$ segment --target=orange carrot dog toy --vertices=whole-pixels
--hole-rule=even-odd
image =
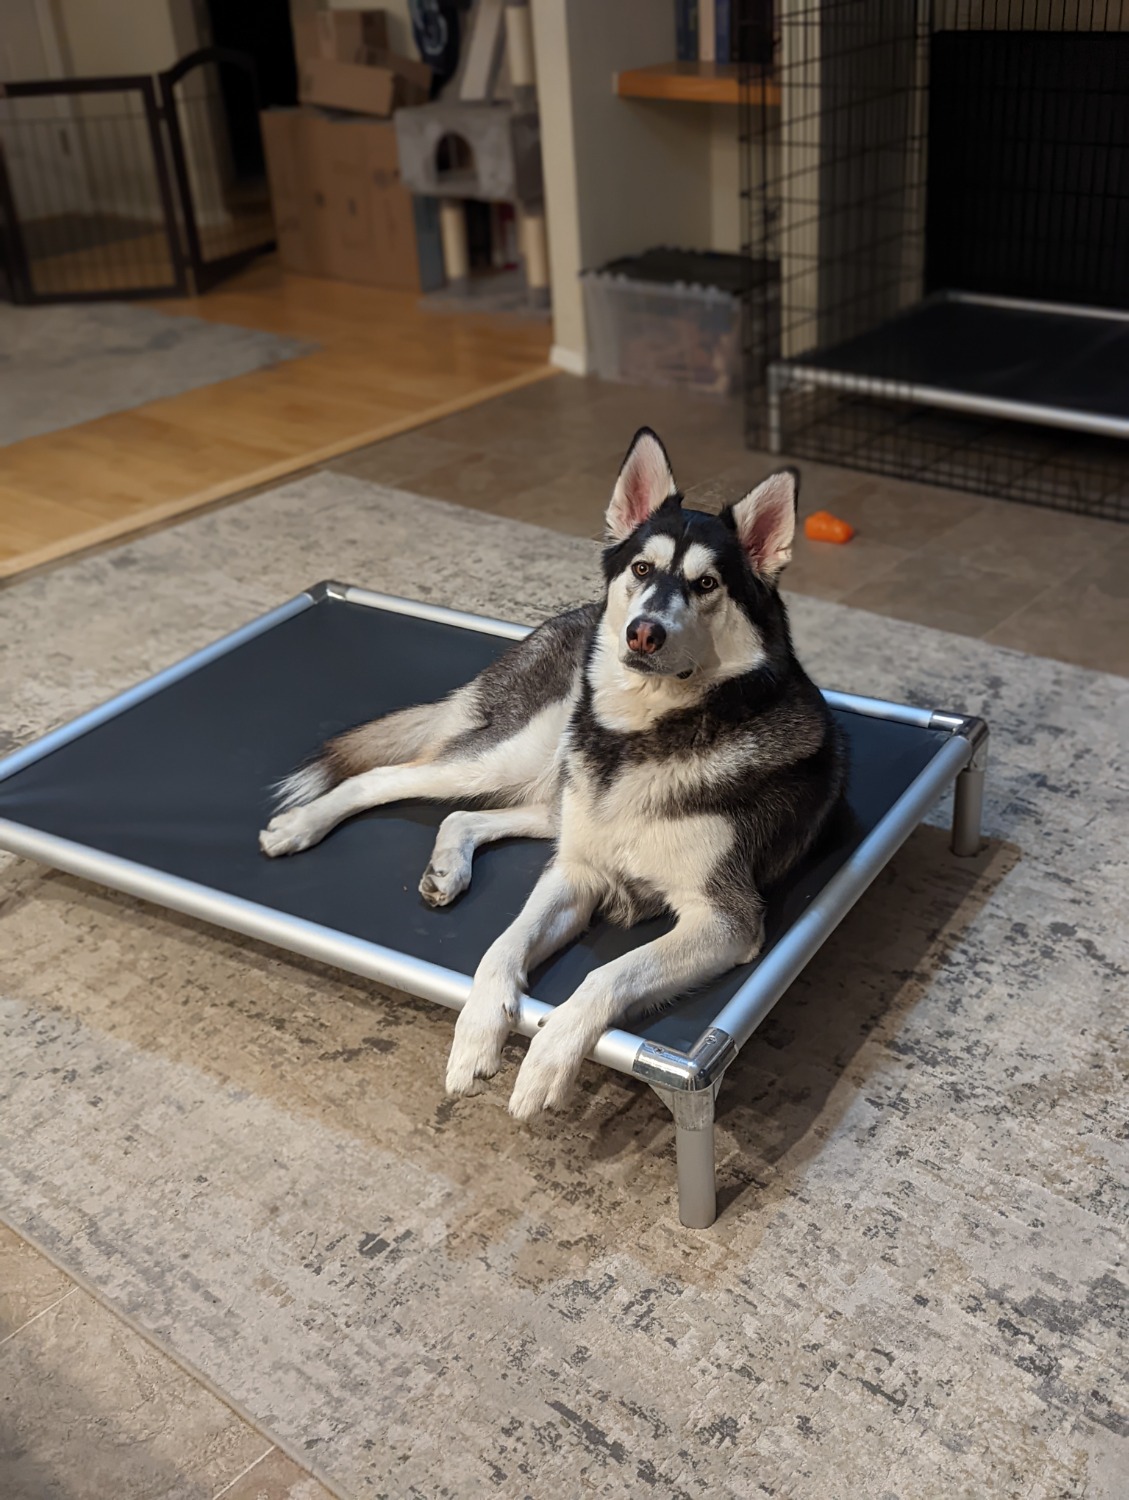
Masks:
[[[840,544],[850,541],[855,534],[855,529],[848,523],[825,510],[820,510],[807,517],[804,523],[804,531],[807,539]]]

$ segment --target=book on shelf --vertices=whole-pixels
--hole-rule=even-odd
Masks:
[[[725,63],[745,61],[764,66],[772,63],[773,37],[773,0],[675,0],[676,60]]]
[[[716,0],[700,0],[698,22],[698,60],[702,62],[714,62],[716,58]]]
[[[697,61],[699,54],[699,0],[675,0],[676,50],[677,60],[684,62]],[[703,4],[711,3],[711,0],[702,0]]]
[[[733,0],[715,0],[715,60],[719,63],[727,63],[737,60],[734,52],[732,35],[733,15]]]

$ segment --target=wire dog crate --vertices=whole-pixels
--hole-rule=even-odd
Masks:
[[[747,433],[750,445],[876,472],[1121,520],[1129,518],[1129,0],[775,0],[772,72],[746,50],[741,87],[744,235],[749,257],[780,263],[778,342],[746,338]],[[743,24],[756,28],[757,0],[742,0]]]

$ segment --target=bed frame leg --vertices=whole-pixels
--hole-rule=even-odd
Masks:
[[[985,767],[971,765],[959,773],[955,783],[951,846],[953,854],[963,857],[973,857],[980,852],[982,840],[981,831],[985,773]]]
[[[990,733],[988,724],[981,718],[938,711],[931,715],[930,727],[959,735],[971,745],[971,755],[963,770],[959,772],[955,781],[951,841],[952,852],[959,857],[973,857],[980,853],[982,845],[981,825]]]
[[[989,733],[987,724],[979,718],[965,719],[963,731],[973,744],[973,754],[967,766],[958,775],[955,785],[951,847],[955,855],[972,858],[979,853],[982,845],[981,830],[985,780],[988,759]]]
[[[672,1090],[652,1085],[671,1111],[675,1122],[679,1217],[684,1227],[709,1228],[717,1218],[714,1149],[714,1107],[719,1078],[713,1085],[698,1091]]]

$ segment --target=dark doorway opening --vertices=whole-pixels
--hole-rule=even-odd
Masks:
[[[242,53],[254,61],[258,92],[257,102],[238,76],[230,71],[221,72],[220,84],[236,180],[257,181],[265,177],[265,164],[257,113],[258,108],[289,107],[297,102],[297,71],[288,0],[205,0],[210,32],[209,45]]]

